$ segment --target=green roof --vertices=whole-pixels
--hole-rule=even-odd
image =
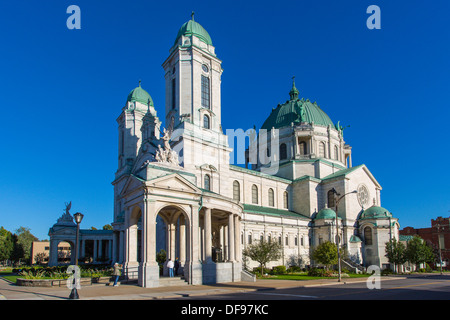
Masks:
[[[291,126],[291,123],[297,124],[304,123],[313,123],[319,125],[326,126],[331,125],[334,129],[335,126],[329,117],[316,103],[311,103],[308,98],[307,100],[297,98],[299,93],[293,82],[293,86],[290,92],[290,100],[283,104],[279,104],[271,113],[263,124],[261,128],[268,130]]]
[[[184,35],[185,36],[189,36],[194,35],[207,44],[212,45],[212,41],[210,36],[206,30],[198,23],[192,19],[183,24],[179,30],[176,38],[175,43],[176,44],[179,38]]]
[[[265,207],[256,205],[244,204],[244,212],[250,213],[254,213],[267,215],[278,216],[288,216],[310,220],[310,219],[300,214],[287,210],[280,209],[269,207]]]
[[[354,235],[353,234],[350,238],[349,242],[354,243],[362,242],[360,238],[358,236]]]
[[[326,180],[336,178],[342,176],[344,176],[366,165],[363,164],[361,165],[360,165],[338,171],[334,173],[329,175],[322,178],[322,180]]]
[[[141,82],[139,80],[139,86],[132,90],[129,94],[127,98],[128,103],[129,102],[139,102],[145,105],[147,105],[154,106],[153,101],[151,97],[148,92],[144,90],[141,86]]]
[[[392,217],[392,214],[386,209],[382,207],[377,206],[373,206],[363,211],[363,213],[361,215],[360,219],[376,219]]]
[[[411,235],[399,235],[399,241],[406,241],[406,242],[411,240],[415,237]]]
[[[335,219],[336,217],[335,211],[333,209],[327,208],[322,208],[317,214],[314,220],[323,219]],[[340,217],[337,218],[341,219]]]

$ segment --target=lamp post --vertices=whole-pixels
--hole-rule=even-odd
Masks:
[[[75,265],[78,266],[78,256],[79,236],[79,227],[84,215],[78,212],[74,214],[74,218],[77,225],[76,234],[75,253]],[[69,299],[79,299],[79,296],[76,287],[76,278],[74,275],[73,282],[73,286]]]
[[[332,191],[335,195],[335,211],[336,231],[336,241],[338,257],[338,282],[341,282],[341,261],[340,257],[339,238],[338,217],[338,207],[339,203],[346,195],[356,193],[358,192],[356,190],[343,194],[345,195],[340,196],[340,194],[333,187]]]
[[[442,267],[442,257],[441,248],[440,233],[440,229],[441,225],[438,223],[436,226],[437,230],[438,240],[439,256],[440,264],[440,272],[441,276],[443,274]]]

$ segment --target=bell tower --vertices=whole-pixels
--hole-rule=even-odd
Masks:
[[[197,126],[210,130],[221,132],[221,79],[222,71],[221,62],[216,56],[210,35],[201,25],[194,20],[194,13],[192,13],[191,20],[183,24],[178,33],[173,46],[170,50],[169,56],[163,64],[165,73],[166,89],[166,124],[173,122],[175,128],[180,122],[187,121]]]
[[[228,148],[227,137],[222,133],[221,118],[221,76],[223,71],[221,65],[222,61],[217,58],[211,38],[207,31],[198,23],[194,19],[194,12],[190,20],[183,24],[179,30],[168,57],[162,65],[165,72],[166,96],[166,127],[173,127],[173,133],[171,137],[173,149],[177,151],[184,166],[200,166],[206,163],[217,167],[222,161],[221,156],[216,153]],[[229,164],[228,157],[225,163]],[[225,157],[229,156],[228,150]],[[202,143],[197,144],[201,139]]]

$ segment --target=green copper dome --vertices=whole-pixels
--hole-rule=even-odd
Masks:
[[[198,37],[199,39],[207,44],[212,45],[212,41],[210,36],[208,33],[199,23],[195,22],[192,14],[192,19],[183,24],[179,30],[176,38],[175,43],[176,44],[179,38],[184,35],[185,36],[189,36],[194,35]]]
[[[335,211],[333,209],[327,208],[322,208],[317,214],[314,220],[323,219],[335,219],[336,217]],[[341,219],[340,217],[337,218]]]
[[[129,94],[127,98],[128,103],[129,102],[139,102],[145,105],[147,105],[154,106],[153,101],[151,97],[148,92],[141,88],[141,83],[139,80],[139,86],[132,90]]]
[[[270,130],[274,127],[276,129],[292,125],[290,123],[299,124],[303,122],[308,123],[313,123],[317,125],[327,126],[330,125],[334,128],[335,126],[329,117],[316,103],[312,103],[308,100],[302,99],[298,99],[299,92],[293,82],[293,86],[290,92],[290,100],[283,104],[277,106],[272,112],[263,124],[261,128],[263,129]]]
[[[365,212],[363,212],[361,215],[360,219],[372,219],[387,218],[392,217],[392,214],[386,209],[382,207],[377,206],[373,206],[363,211]]]

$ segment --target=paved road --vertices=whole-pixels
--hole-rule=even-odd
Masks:
[[[380,282],[380,289],[369,289],[366,282],[350,283],[345,285],[284,288],[285,289],[267,289],[255,291],[209,296],[203,296],[183,297],[179,299],[188,300],[288,300],[450,300],[450,275],[417,275],[397,280],[383,281]]]

